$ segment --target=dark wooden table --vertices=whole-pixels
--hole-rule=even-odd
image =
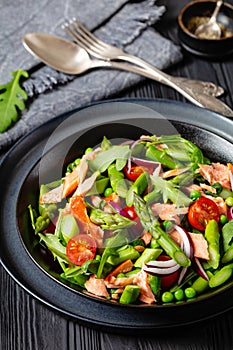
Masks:
[[[229,350],[233,349],[233,310],[229,311],[224,314],[191,327],[172,331],[160,332],[156,334],[143,336],[138,332],[134,335],[126,335],[112,334],[87,327],[54,311],[28,294],[21,286],[17,285],[4,269],[0,265],[0,349],[5,350],[55,350],[116,350],[120,349],[125,350],[150,350],[154,349],[173,350],[180,350],[184,349],[191,350]],[[210,80],[224,87],[226,93],[222,99],[233,109],[233,56],[221,61],[207,61],[184,52],[184,60],[178,65],[168,71],[174,75],[190,77],[205,80]],[[184,101],[182,96],[170,89],[155,82],[147,80],[146,82],[114,97],[139,97],[162,98]],[[177,15],[182,6],[189,1],[177,0],[160,1],[166,4],[168,11],[159,30],[166,36],[177,42]]]

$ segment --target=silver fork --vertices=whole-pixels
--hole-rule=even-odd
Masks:
[[[138,57],[132,55],[125,52],[121,49],[114,46],[108,44],[104,42],[98,38],[92,33],[79,21],[75,17],[64,24],[62,27],[68,35],[72,37],[75,42],[80,46],[87,50],[92,56],[105,60],[109,61],[114,60],[120,60],[128,62],[135,64],[140,67],[145,69],[151,73],[151,78],[161,83],[169,86],[177,90],[180,86],[194,92],[206,94],[212,96],[217,97],[221,96],[224,92],[223,88],[214,84],[215,83],[196,80],[189,79],[182,77],[174,77],[167,74],[161,71],[149,63],[143,60]],[[182,93],[179,88],[178,90],[181,94]],[[187,96],[184,97],[188,98]]]

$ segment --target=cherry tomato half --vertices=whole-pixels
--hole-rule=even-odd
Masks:
[[[124,213],[126,214],[125,217],[126,215],[129,219],[133,220],[137,218],[137,215],[134,209],[134,206],[127,206],[123,208]]]
[[[69,260],[74,264],[80,266],[85,262],[94,258],[95,257],[96,249],[97,247],[96,242],[93,238],[86,234],[77,234],[69,240],[66,248],[66,252]]]
[[[134,209],[134,206],[125,206],[121,212],[121,216],[122,215],[136,222],[136,225],[133,225],[130,229],[130,231],[134,233],[136,235],[140,234],[143,230],[143,227],[139,218],[136,213]]]
[[[178,270],[168,275],[162,276],[161,279],[160,285],[162,290],[164,291],[168,290],[177,282],[179,275],[180,271]],[[169,256],[165,255],[160,255],[158,258],[158,260],[162,261],[166,261],[172,259]]]
[[[142,167],[132,164],[130,169],[129,171],[128,166],[125,166],[124,169],[124,173],[127,178],[132,181],[136,181],[136,180],[144,171]]]
[[[198,199],[190,206],[188,214],[188,220],[191,225],[195,228],[199,230],[204,231],[207,224],[209,220],[216,220],[218,223],[220,217],[219,210],[217,204],[209,198],[202,197]]]

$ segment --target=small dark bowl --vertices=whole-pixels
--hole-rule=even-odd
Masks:
[[[198,16],[206,17],[210,17],[212,14],[216,5],[216,1],[208,0],[210,1],[202,0],[197,1],[193,1],[184,6],[181,11],[178,17],[179,32],[179,36],[181,43],[182,47],[188,51],[196,55],[206,58],[215,59],[219,59],[225,57],[229,55],[233,52],[233,9],[233,5],[228,3],[224,3],[221,8],[217,19],[219,24],[223,25],[225,29],[229,30],[232,34],[228,37],[224,36],[219,39],[203,39],[198,37],[194,34],[195,30],[195,25],[190,29],[190,22],[194,17]]]

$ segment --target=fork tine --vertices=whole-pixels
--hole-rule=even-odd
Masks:
[[[84,29],[83,31],[79,26],[79,22],[75,19],[73,19],[63,25],[63,28],[75,41],[78,44],[83,48],[87,50],[88,52],[94,56],[101,58],[103,57],[103,51],[108,50],[109,44],[105,44],[106,48],[97,43],[98,39],[93,35],[82,25]],[[92,38],[93,37],[96,39],[92,40]]]
[[[98,50],[96,50],[95,46],[92,45],[86,38],[79,34],[79,33],[76,29],[72,24],[73,23],[65,23],[67,24],[63,25],[63,29],[67,32],[67,34],[71,36],[78,45],[86,50],[92,55],[97,57],[102,58],[102,57],[98,52]]]
[[[78,18],[73,18],[72,23],[75,27],[81,33],[85,33],[86,38],[88,37],[93,45],[95,44],[101,47],[110,48],[110,45],[109,45],[98,38],[84,26],[81,22],[76,19]]]

